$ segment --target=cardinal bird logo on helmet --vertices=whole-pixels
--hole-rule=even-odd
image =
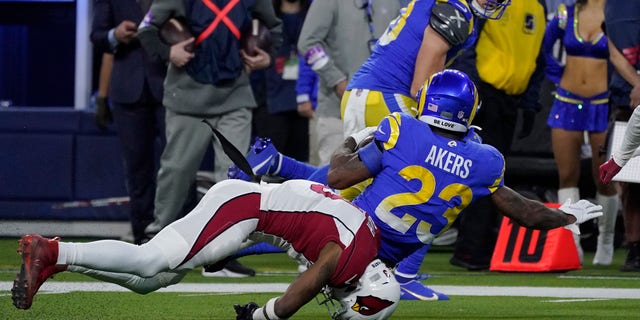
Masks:
[[[357,296],[356,302],[351,307],[352,310],[358,313],[366,316],[373,315],[390,306],[394,304],[394,302],[389,300],[383,299],[370,295],[368,296]]]

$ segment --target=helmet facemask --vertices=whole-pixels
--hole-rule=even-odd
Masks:
[[[321,293],[325,300],[316,299],[320,305],[325,305],[333,320],[344,320],[387,319],[393,312],[397,306],[400,296],[400,287],[393,274],[380,260],[377,259],[370,263],[365,272],[360,278],[356,286],[344,288],[332,288],[327,286]]]
[[[487,0],[482,6],[478,0],[470,0],[470,6],[473,12],[478,16],[487,19],[496,20],[501,18],[507,6],[509,6],[512,0]]]

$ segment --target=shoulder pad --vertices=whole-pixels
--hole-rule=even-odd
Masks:
[[[472,32],[473,22],[473,16],[467,6],[460,6],[457,2],[443,2],[437,1],[432,8],[429,24],[437,32],[448,42],[453,46],[459,45],[463,44]]]
[[[399,128],[402,122],[401,119],[402,117],[400,113],[394,111],[394,113],[387,115],[380,123],[377,129],[374,133],[374,139],[380,142],[385,150],[388,150],[394,147],[397,141],[399,134]]]
[[[568,13],[567,6],[564,4],[560,4],[557,9],[556,13],[556,17],[558,21],[558,27],[563,30],[565,29],[567,24],[568,18]]]

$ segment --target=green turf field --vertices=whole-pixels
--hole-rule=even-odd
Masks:
[[[608,267],[591,266],[592,253],[586,252],[584,269],[563,273],[524,273],[471,272],[449,265],[450,247],[435,247],[428,256],[422,268],[432,276],[426,283],[451,295],[451,300],[433,302],[411,301],[401,301],[392,319],[625,319],[640,319],[640,273],[625,273],[617,271],[626,253],[623,249],[617,250],[613,265]],[[84,285],[99,291],[103,286],[87,277],[69,273],[60,274],[48,281],[34,300],[32,308],[28,310],[16,310],[11,303],[10,286],[19,266],[19,257],[16,253],[17,239],[0,239],[0,319],[137,319],[234,319],[233,304],[254,301],[262,305],[277,293],[181,292],[155,292],[144,296],[128,292],[103,292],[70,291],[80,282],[92,282]],[[218,278],[203,278],[196,269],[174,288],[186,283],[219,284],[239,283],[238,288],[256,283],[269,287],[271,283],[288,283],[294,278],[297,265],[283,254],[243,257],[242,262],[256,269],[259,273],[256,277],[240,279]],[[329,319],[327,311],[313,301],[298,312],[293,319]],[[625,294],[626,298],[616,298],[609,295],[610,291],[601,288],[620,288],[616,292]],[[582,293],[591,291],[604,292],[597,297],[581,298]],[[501,296],[491,296],[495,289],[499,289]],[[55,285],[56,290],[46,290],[48,285]],[[573,290],[566,296],[567,288]]]

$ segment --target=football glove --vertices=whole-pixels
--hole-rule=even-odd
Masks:
[[[572,215],[576,218],[576,222],[563,227],[579,235],[580,234],[579,225],[582,223],[591,219],[599,217],[603,215],[602,209],[602,205],[596,205],[586,200],[580,200],[574,203],[571,203],[571,199],[568,199],[563,205],[559,207],[559,210],[563,211],[564,213]]]
[[[622,168],[622,167],[617,164],[614,160],[613,157],[606,162],[599,166],[599,177],[602,182],[606,184],[610,182],[619,172]]]
[[[236,314],[236,320],[252,320],[254,311],[258,309],[260,307],[254,302],[249,302],[248,304],[244,305],[237,305],[239,304],[234,305],[234,307]]]

